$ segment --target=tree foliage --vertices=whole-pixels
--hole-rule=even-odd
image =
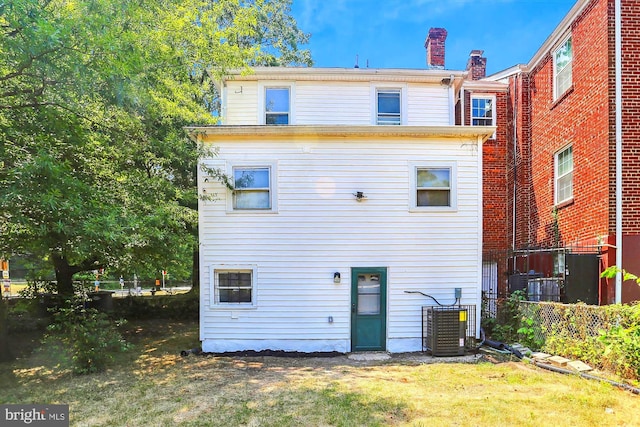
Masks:
[[[214,124],[218,94],[211,77],[222,75],[228,70],[259,65],[311,65],[309,52],[298,48],[308,40],[290,15],[290,0],[147,0],[138,3],[127,0],[17,0],[0,3],[0,255],[28,253],[48,260],[55,270],[59,293],[70,293],[74,273],[108,267],[122,272],[155,273],[160,269],[185,269],[197,244],[197,196],[195,188],[197,161],[203,150],[186,137],[182,128],[190,124]]]

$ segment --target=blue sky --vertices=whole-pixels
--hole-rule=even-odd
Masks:
[[[292,0],[292,14],[303,31],[312,34],[309,48],[317,67],[353,67],[358,54],[360,67],[365,67],[368,62],[370,68],[425,68],[426,62],[424,43],[430,27],[444,27],[447,31],[445,65],[447,69],[464,70],[470,51],[476,49],[484,50],[484,55],[487,59],[487,74],[491,74],[521,63],[527,63],[541,45],[576,2],[571,0]]]

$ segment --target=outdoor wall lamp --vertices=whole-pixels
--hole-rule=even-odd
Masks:
[[[357,201],[362,201],[362,200],[367,198],[362,191],[357,191],[359,192],[354,193],[354,197],[355,196]]]
[[[341,279],[341,276],[339,272],[335,272],[334,275],[334,283],[340,283]]]

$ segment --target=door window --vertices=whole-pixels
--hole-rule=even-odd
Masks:
[[[380,314],[380,276],[376,274],[360,274],[358,277],[358,297],[357,314],[362,315],[375,315]]]

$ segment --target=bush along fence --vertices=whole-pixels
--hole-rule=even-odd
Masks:
[[[624,378],[640,381],[640,304],[597,306],[582,304],[563,304],[551,302],[534,302],[518,300],[516,295],[516,301],[511,300],[511,306],[517,305],[518,314],[509,318],[514,322],[509,330],[516,330],[517,338],[525,344],[542,351],[580,360],[592,366],[612,372]]]

